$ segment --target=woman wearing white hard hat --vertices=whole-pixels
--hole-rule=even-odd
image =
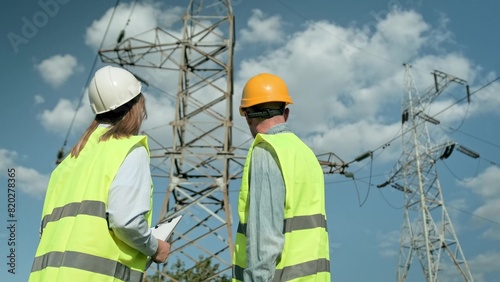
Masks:
[[[141,281],[148,257],[157,262],[166,262],[171,246],[162,240],[157,240],[151,233],[152,184],[149,166],[149,150],[146,136],[137,135],[146,115],[145,100],[141,90],[141,84],[132,73],[122,68],[107,66],[98,70],[91,81],[89,87],[90,106],[96,116],[77,144],[72,149],[70,155],[65,158],[52,173],[47,190],[42,215],[40,244],[37,249],[29,281]]]

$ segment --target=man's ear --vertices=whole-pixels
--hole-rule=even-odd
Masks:
[[[287,121],[289,114],[289,108],[285,108],[284,113],[284,117],[285,121]]]

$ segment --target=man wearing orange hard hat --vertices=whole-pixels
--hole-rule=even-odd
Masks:
[[[277,75],[262,73],[251,78],[244,87],[239,112],[245,117],[254,141],[249,149],[244,168],[238,203],[239,222],[233,259],[233,281],[330,281],[329,247],[325,208],[324,175],[321,167],[313,151],[289,129],[287,122],[290,112],[286,105],[293,104],[285,82]]]

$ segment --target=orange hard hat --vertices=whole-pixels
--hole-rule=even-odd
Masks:
[[[239,110],[240,110],[240,115],[244,115],[243,109],[246,108],[263,103],[270,102],[283,102],[286,104],[294,104],[289,95],[287,87],[284,81],[278,76],[267,73],[261,73],[251,78],[246,84],[243,90],[241,102]]]

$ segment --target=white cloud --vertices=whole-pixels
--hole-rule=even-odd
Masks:
[[[181,20],[186,11],[185,7],[178,6],[176,7],[171,7],[165,10],[157,9],[156,10],[155,16],[157,16],[159,25],[165,28],[170,28],[180,21],[182,22]]]
[[[471,99],[474,102],[472,103],[475,116],[476,115],[491,115],[489,114],[499,115],[500,113],[498,109],[500,106],[500,95],[498,95],[500,88],[500,83],[498,80],[490,84],[489,83],[494,80],[498,78],[498,74],[492,71],[483,77],[479,77],[474,81],[470,81],[477,85],[471,85],[471,91],[478,91],[476,89],[482,89],[477,95],[473,95]],[[489,84],[487,87],[481,88],[487,84]]]
[[[16,170],[17,170],[17,177],[19,185],[17,186],[21,187],[21,190],[30,195],[38,197],[43,195],[45,193],[49,180],[49,176],[43,174],[32,168],[22,166],[18,166]]]
[[[491,277],[500,277],[500,270],[498,266],[498,262],[500,261],[500,253],[488,252],[486,253],[480,254],[472,259],[468,259],[468,263],[472,273],[476,281],[493,281],[491,280],[485,280],[484,276],[492,273]]]
[[[305,138],[308,142],[310,146],[316,149],[316,151],[337,152],[337,155],[345,161],[350,161],[355,157],[364,152],[378,147],[388,141],[392,137],[396,137],[399,132],[400,127],[400,123],[390,124],[386,125],[366,120],[360,120],[356,122],[340,124],[333,126],[335,130],[326,129],[318,130],[319,134],[313,133],[311,137]],[[395,159],[400,153],[400,142],[394,142],[385,148],[383,154],[380,154],[378,161],[386,161]]]
[[[498,226],[498,222],[495,222],[496,225],[492,225],[491,228],[487,229],[482,235],[483,238],[493,240],[500,241],[500,227]]]
[[[44,60],[39,64],[35,65],[36,69],[42,77],[44,81],[48,83],[54,87],[58,87],[64,84],[70,76],[71,77],[78,69],[78,63],[76,58],[71,55],[67,54],[65,55],[55,55],[49,58]]]
[[[430,32],[433,39],[430,43],[431,46],[435,49],[439,51],[446,52],[446,49],[442,47],[444,43],[448,43],[455,44],[454,38],[454,34],[448,29],[448,25],[451,21],[446,14],[442,13],[439,16],[439,26],[433,28]]]
[[[87,95],[84,96],[80,108],[76,109],[78,103],[65,99],[60,99],[53,109],[45,109],[38,117],[42,125],[47,131],[59,134],[60,135],[65,135],[69,129],[73,118],[75,118],[72,129],[72,133],[80,132],[89,125],[94,117],[89,105]],[[75,111],[77,112],[75,117]]]
[[[498,183],[500,183],[500,168],[494,166],[490,166],[477,177],[466,179],[462,182],[457,183],[460,185],[469,188],[475,193],[481,196],[484,204],[476,209],[473,213],[478,217],[476,222],[484,222],[484,219],[489,219],[493,220],[497,218],[500,213],[500,191],[498,188]],[[499,240],[500,236],[498,232],[499,227],[492,226],[483,233],[484,238]]]
[[[45,193],[48,182],[49,176],[43,174],[32,168],[26,167],[18,164],[17,161],[18,157],[18,153],[14,151],[10,151],[2,148],[0,148],[0,170],[5,171],[10,168],[14,168],[15,170],[16,189],[18,189],[32,196],[39,197]]]
[[[44,103],[45,101],[44,97],[40,95],[35,95],[34,97],[34,101],[36,105]]]
[[[266,43],[274,43],[283,42],[285,33],[282,29],[283,23],[281,17],[277,15],[267,17],[262,11],[258,9],[252,10],[252,14],[247,23],[248,27],[241,30],[241,35],[238,40],[244,43],[246,42],[253,43],[261,42]]]
[[[8,168],[13,166],[14,164],[14,160],[17,156],[17,152],[13,151],[5,150],[7,149],[0,148],[0,170],[2,171],[6,171]]]
[[[420,48],[428,42],[425,33],[430,27],[423,19],[421,15],[415,12],[409,11],[392,11],[386,18],[377,23],[377,30],[371,39],[370,49],[376,52],[373,53],[380,55],[385,58],[390,58],[395,61],[405,62],[409,57],[408,55],[416,54]]]
[[[459,183],[464,186],[471,189],[476,193],[483,197],[485,199],[500,198],[500,189],[498,189],[498,183],[500,183],[500,168],[494,166],[490,166],[481,174],[474,178],[464,180],[464,182]]]
[[[448,214],[452,223],[453,223],[453,227],[458,237],[460,237],[460,233],[469,231],[471,227],[469,224],[460,220],[463,216],[463,211],[469,209],[466,199],[462,198],[457,199],[453,199],[449,201],[446,201],[446,197],[445,199]],[[444,198],[447,195],[443,195]],[[444,191],[443,187],[442,188]]]
[[[152,29],[158,26],[165,28],[170,28],[177,22],[181,20],[181,16],[186,8],[175,7],[163,9],[161,3],[147,3],[137,2],[136,4],[130,3],[123,3],[118,5],[115,11],[111,8],[99,19],[94,21],[90,27],[86,29],[85,39],[85,43],[92,48],[97,50],[101,45],[105,48],[115,45],[121,31],[125,29],[125,38],[135,36],[139,34]],[[102,41],[107,29],[107,35],[104,42]],[[131,14],[132,5],[135,5],[133,14]],[[113,16],[112,22],[109,24],[112,14]],[[128,25],[127,20],[130,20]]]
[[[159,141],[163,141],[162,144],[172,144],[172,133],[171,127],[169,123],[174,120],[175,114],[175,105],[171,98],[169,98],[165,95],[161,96],[145,93],[146,102],[146,106],[148,115],[147,119],[143,123],[141,129],[147,133],[152,135],[155,140]]]
[[[383,257],[397,257],[399,253],[400,244],[401,236],[401,231],[399,230],[394,230],[392,231],[387,232],[389,233],[382,234],[381,232],[377,232],[376,235],[376,239],[379,243],[379,246],[378,244],[380,255]]]

